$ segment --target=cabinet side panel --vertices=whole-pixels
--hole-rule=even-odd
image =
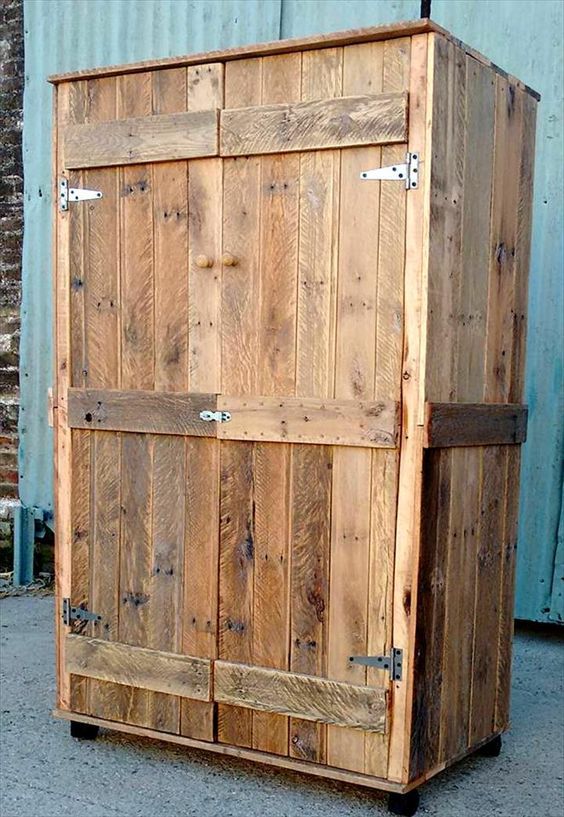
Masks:
[[[425,401],[519,403],[522,397],[536,103],[510,81],[437,35],[434,39],[431,193]],[[409,779],[424,779],[504,729],[508,723],[515,545],[518,495],[519,445],[501,445],[426,451],[425,458],[417,616],[413,725]]]

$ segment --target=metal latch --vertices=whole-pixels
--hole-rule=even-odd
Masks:
[[[101,615],[91,612],[82,607],[72,606],[69,598],[63,598],[63,604],[62,615],[63,621],[66,626],[70,626],[72,620],[83,621],[102,621],[102,616]]]
[[[403,649],[392,648],[390,655],[370,656],[351,656],[349,659],[350,662],[389,671],[391,680],[395,680],[400,681],[402,678]]]
[[[102,191],[78,188],[69,188],[67,179],[61,178],[59,184],[59,202],[61,211],[68,211],[69,202],[75,202],[102,198],[103,196]]]
[[[207,410],[200,412],[200,419],[207,422],[211,422],[213,421],[221,423],[224,422],[229,422],[231,419],[231,414],[226,411],[216,411]]]
[[[408,153],[406,155],[406,162],[398,164],[361,172],[360,178],[364,180],[395,180],[404,181],[406,189],[414,189],[418,187],[418,181],[419,157],[418,153]]]

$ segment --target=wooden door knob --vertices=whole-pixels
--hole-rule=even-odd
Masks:
[[[196,265],[200,268],[211,268],[214,262],[212,258],[204,254],[201,254],[196,257],[195,261]]]
[[[222,261],[223,265],[228,266],[236,266],[238,263],[238,259],[230,253],[224,253],[222,257]]]

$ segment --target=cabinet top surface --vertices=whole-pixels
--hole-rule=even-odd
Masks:
[[[358,43],[390,39],[434,32],[449,38],[478,60],[492,67],[528,92],[538,100],[541,96],[516,78],[509,75],[478,52],[461,42],[447,31],[432,20],[423,18],[417,20],[397,22],[391,24],[346,30],[332,33],[317,34],[308,37],[285,39],[262,43],[240,46],[233,48],[144,61],[120,65],[105,66],[52,75],[47,79],[54,84],[81,79],[94,78],[139,72],[145,70],[186,66],[217,61],[224,61],[286,53],[294,51],[348,45]]]

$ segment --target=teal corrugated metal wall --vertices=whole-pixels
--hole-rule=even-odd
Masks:
[[[21,355],[20,492],[23,503],[52,509],[52,440],[46,417],[46,391],[52,378],[50,224],[50,90],[45,80],[50,73],[219,48],[253,42],[417,18],[420,0],[179,0],[24,0],[25,14],[26,77],[24,115],[25,218]],[[509,0],[432,0],[432,18],[542,93],[538,130],[527,374],[527,399],[531,410],[529,440],[524,450],[519,549],[517,616],[535,620],[562,619],[562,570],[563,552],[562,492],[562,316],[564,308],[562,268],[562,110],[561,106],[562,52],[559,39],[563,26],[563,3],[559,0],[538,0],[534,3]]]

